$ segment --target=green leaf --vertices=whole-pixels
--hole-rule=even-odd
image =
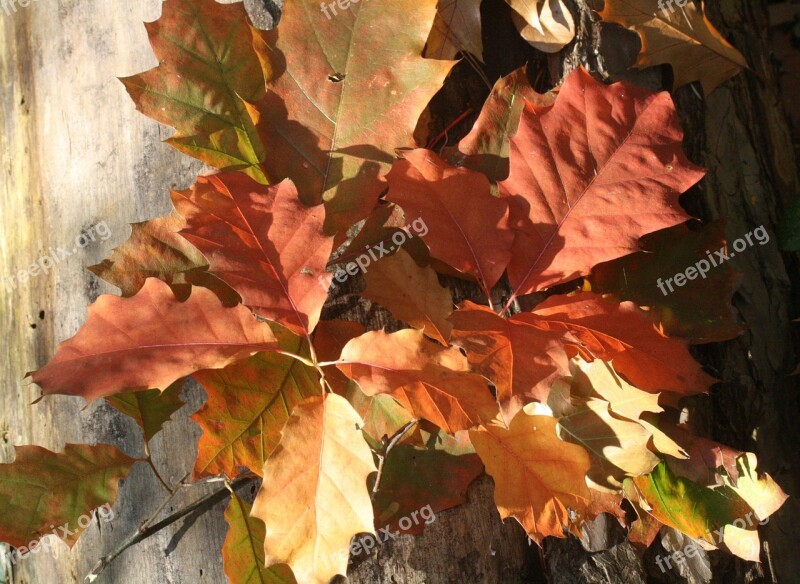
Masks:
[[[295,579],[290,568],[285,565],[277,565],[266,569],[265,564],[264,542],[266,535],[265,525],[261,520],[250,516],[252,506],[234,493],[225,514],[225,519],[230,527],[222,549],[224,568],[229,584],[296,584]]]
[[[194,469],[195,478],[220,474],[235,478],[244,467],[260,475],[265,462],[280,440],[281,432],[295,405],[312,396],[321,395],[321,389],[318,372],[293,358],[273,352],[258,353],[246,361],[236,363],[221,370],[208,370],[195,373],[194,377],[208,393],[208,402],[191,418],[204,430],[198,445],[199,450]],[[273,324],[272,329],[278,341],[280,350],[308,358],[308,345],[303,339],[283,328]]]
[[[169,421],[172,415],[183,407],[184,402],[179,398],[183,387],[184,379],[177,381],[162,392],[157,389],[124,393],[105,397],[109,404],[122,413],[132,418],[143,431],[145,441],[149,442],[162,428],[165,423]]]
[[[265,94],[264,72],[253,45],[262,33],[250,25],[243,3],[222,5],[213,0],[167,0],[163,5],[163,16],[157,21],[146,25],[152,48],[159,61],[158,67],[137,75],[121,79],[139,111],[161,123],[174,127],[178,132],[167,142],[179,150],[219,169],[241,170],[264,185],[268,180],[258,164],[265,158],[265,151],[246,103],[260,100]]]
[[[693,538],[702,538],[715,545],[719,540],[711,532],[733,523],[738,519],[746,521],[754,512],[744,499],[728,487],[711,489],[675,475],[663,461],[650,474],[632,479],[640,495],[639,504],[660,522],[672,527]]]
[[[0,465],[0,540],[18,548],[28,545],[31,541],[54,532],[71,547],[77,541],[85,527],[80,520],[99,507],[113,504],[117,496],[119,482],[127,476],[136,460],[129,457],[113,446],[100,444],[95,446],[67,444],[62,453],[56,453],[38,446],[22,446],[16,448],[16,460],[12,463]],[[63,525],[70,534],[57,529]]]

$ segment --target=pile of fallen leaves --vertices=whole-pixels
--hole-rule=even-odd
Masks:
[[[705,175],[681,152],[682,132],[671,96],[622,83],[607,86],[578,69],[547,95],[535,93],[523,68],[498,81],[468,135],[440,153],[416,146],[414,136],[421,115],[455,64],[455,56],[481,61],[480,1],[389,0],[365,0],[328,18],[315,0],[287,0],[280,24],[268,33],[252,27],[241,4],[221,5],[211,0],[166,0],[161,19],[146,26],[159,66],[122,81],[141,112],[177,130],[169,144],[219,170],[172,194],[174,213],[133,226],[132,237],[92,271],[121,289],[122,297],[102,295],[90,309],[87,321],[32,378],[45,393],[103,399],[138,422],[147,443],[181,406],[182,381],[190,375],[207,391],[208,403],[191,417],[202,429],[193,478],[257,476],[265,478],[253,507],[235,495],[226,514],[231,530],[222,552],[231,583],[258,573],[262,582],[323,583],[346,571],[352,537],[379,529],[414,531],[400,521],[426,505],[437,512],[462,503],[468,485],[484,470],[494,478],[495,501],[502,517],[514,517],[535,541],[574,534],[602,512],[616,516],[636,545],[646,549],[664,526],[751,560],[759,560],[758,523],[776,511],[787,497],[768,475],[758,475],[754,456],[693,435],[675,415],[683,397],[705,393],[715,382],[690,355],[689,345],[731,339],[741,332],[730,303],[737,276],[727,264],[665,297],[655,283],[726,246],[721,223],[690,230],[678,198]],[[111,446],[69,446],[60,454],[22,445],[13,464],[0,466],[0,539],[19,547],[115,498],[118,483],[136,462]],[[639,31],[643,47],[637,66],[671,63],[677,86],[699,80],[706,93],[747,65],[692,3],[669,13],[652,0],[608,0],[601,16]],[[319,319],[334,277],[362,273],[367,284],[363,295],[409,326],[391,334],[352,322]],[[539,50],[558,51],[573,39],[576,25],[561,0],[510,1],[521,35]],[[441,274],[475,283],[483,298],[456,306]],[[639,517],[625,515],[626,499]]]

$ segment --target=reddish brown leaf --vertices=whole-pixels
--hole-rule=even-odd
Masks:
[[[545,402],[554,379],[569,374],[569,362],[562,343],[563,331],[551,332],[524,322],[514,317],[507,319],[500,317],[490,309],[468,301],[449,318],[454,323],[453,343],[464,348],[472,368],[492,381],[497,389],[497,398],[503,408],[505,417],[511,419],[522,406],[533,400]]]
[[[703,177],[703,171],[689,162],[681,149],[682,134],[673,102],[667,93],[656,94],[623,82],[608,86],[596,81],[581,68],[568,76],[552,108],[544,110],[525,105],[517,134],[511,138],[510,177],[500,184],[500,192],[510,199],[512,221],[516,232],[513,257],[508,267],[509,280],[516,295],[531,293],[588,274],[592,266],[638,250],[638,239],[644,234],[684,222],[689,217],[678,203],[679,196]]]
[[[178,302],[166,284],[156,279],[149,279],[139,293],[128,299],[103,294],[90,308],[87,320],[75,336],[60,345],[54,358],[42,368],[30,374],[34,382],[41,386],[44,395],[55,394],[79,395],[91,400],[121,392],[148,389],[165,389],[176,380],[201,369],[218,369],[258,352],[275,348],[275,339],[268,325],[258,322],[245,307],[224,308],[213,293],[203,288],[195,288],[186,303]]]
[[[178,212],[186,219],[187,228],[181,233],[208,258],[212,272],[241,294],[244,304],[263,317],[279,322],[296,332],[307,335],[315,327],[327,295],[330,277],[325,268],[332,249],[333,239],[323,234],[324,209],[321,205],[310,209],[299,201],[293,182],[287,180],[275,186],[265,187],[239,173],[226,173],[202,178],[188,191],[173,192],[173,201]]]
[[[595,294],[583,292],[566,296],[552,296],[530,313],[519,314],[516,318],[524,322],[570,333],[576,342],[576,347],[585,360],[590,361],[596,358],[613,362],[614,368],[636,387],[651,392],[667,391],[676,393],[675,400],[680,396],[704,393],[716,380],[702,371],[702,367],[693,359],[684,340],[666,337],[657,330],[645,313],[630,302],[612,303]]]
[[[487,293],[497,283],[510,259],[513,234],[510,228],[508,203],[491,195],[490,185],[486,177],[477,172],[448,165],[433,152],[421,148],[407,153],[403,160],[396,161],[387,177],[390,187],[387,199],[401,206],[407,218],[422,218],[428,227],[428,233],[421,237],[429,248],[433,257],[443,261],[460,272],[475,277]]]
[[[426,419],[449,433],[467,429],[494,418],[498,411],[485,379],[481,376],[470,372],[467,360],[456,348],[444,348],[425,339],[421,331],[410,329],[391,334],[378,331],[369,332],[346,344],[341,356],[343,364],[337,366],[345,375],[356,382],[367,395],[390,394],[418,419]]]

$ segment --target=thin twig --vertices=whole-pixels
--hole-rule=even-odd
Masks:
[[[146,460],[153,472],[156,477],[161,484],[169,493],[174,494],[176,489],[171,488],[163,478],[154,464],[151,454],[148,452]]]
[[[377,453],[379,460],[378,472],[372,491],[373,500],[377,494],[381,483],[386,457],[387,458],[390,452],[408,433],[417,423],[417,420],[412,420],[397,432],[388,441],[381,453]]]
[[[92,570],[86,577],[86,581],[94,582],[103,571],[118,557],[126,550],[197,510],[210,507],[224,500],[230,495],[229,488],[225,486],[203,497],[194,503],[172,514],[155,524],[147,526],[157,515],[152,516],[138,530],[123,541],[120,545],[107,555],[101,558]],[[251,477],[243,477],[232,482],[231,486],[235,488],[255,479]]]

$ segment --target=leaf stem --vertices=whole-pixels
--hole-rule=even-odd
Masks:
[[[146,460],[151,469],[158,480],[161,484],[169,493],[174,494],[176,489],[171,488],[164,479],[159,472],[152,459],[152,455],[149,451],[149,448],[146,448],[147,452],[147,456]]]

